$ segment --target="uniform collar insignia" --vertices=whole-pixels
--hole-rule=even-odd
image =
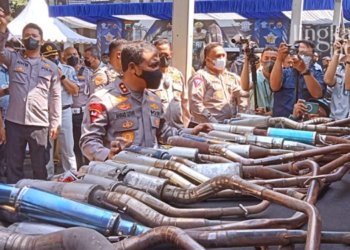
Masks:
[[[119,90],[120,88],[121,93],[125,94],[129,93],[129,91],[125,84],[122,82],[118,84]]]

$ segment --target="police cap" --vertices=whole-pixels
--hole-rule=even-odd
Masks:
[[[51,42],[48,42],[44,43],[41,47],[41,52],[44,57],[54,56],[58,55],[58,50],[59,52],[58,46]]]

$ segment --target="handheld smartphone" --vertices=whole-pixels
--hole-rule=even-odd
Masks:
[[[0,8],[2,8],[4,12],[4,13],[7,17],[11,12],[10,11],[10,7],[9,0],[0,0]]]
[[[314,102],[305,102],[305,104],[307,108],[307,112],[311,114],[317,114],[319,109],[319,104]]]

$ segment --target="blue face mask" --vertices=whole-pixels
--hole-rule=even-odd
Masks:
[[[300,55],[301,59],[304,61],[305,65],[309,68],[311,65],[312,61],[312,57],[310,56],[304,55]]]
[[[39,41],[31,37],[24,39],[23,40],[23,44],[26,50],[36,50],[39,46]]]

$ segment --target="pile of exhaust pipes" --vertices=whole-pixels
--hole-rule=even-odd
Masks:
[[[334,122],[327,118],[321,118],[300,124],[285,118],[276,118],[246,115],[242,115],[224,124],[213,124],[214,130],[194,136],[189,129],[184,129],[180,135],[169,138],[167,144],[158,149],[131,146],[105,162],[92,162],[80,168],[70,183],[58,176],[52,181],[23,179],[15,185],[0,184],[0,217],[3,224],[0,230],[0,249],[126,249],[196,249],[253,247],[266,250],[269,246],[276,246],[280,249],[294,249],[296,244],[303,244],[307,250],[320,249],[321,244],[339,244],[350,245],[350,232],[322,231],[322,219],[316,205],[319,194],[334,182],[340,181],[350,168],[350,118]],[[296,212],[289,218],[264,218],[265,211],[276,204]]]

